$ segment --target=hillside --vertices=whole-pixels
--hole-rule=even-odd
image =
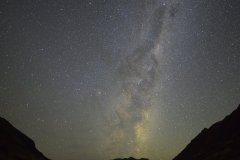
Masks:
[[[223,119],[224,120],[218,122],[213,125],[208,129],[203,129],[201,133],[194,138],[179,155],[178,155],[172,160],[240,160],[240,104],[239,107],[229,115]]]
[[[0,117],[0,160],[49,160],[49,159],[45,157],[42,153],[37,150],[33,141],[17,129],[11,125],[8,121]]]

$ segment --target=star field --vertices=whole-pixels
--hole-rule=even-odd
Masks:
[[[240,3],[233,0],[204,0],[200,1],[186,0],[124,0],[120,1],[112,0],[53,1],[39,0],[33,1],[1,0],[0,6],[0,116],[5,118],[23,132],[34,140],[38,149],[51,159],[67,160],[89,159],[108,159],[133,156],[138,158],[145,157],[154,160],[160,159],[169,160],[175,156],[204,128],[221,119],[235,109],[239,103],[240,83]]]

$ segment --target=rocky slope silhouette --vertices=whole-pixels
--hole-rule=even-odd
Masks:
[[[45,157],[42,153],[37,150],[33,141],[21,132],[15,128],[6,120],[5,119],[0,117],[0,160],[49,160],[49,159]]]
[[[224,120],[218,122],[213,125],[208,129],[203,129],[201,133],[190,142],[182,152],[173,159],[174,160],[240,160],[240,106],[239,104],[238,108],[229,115],[223,119]]]

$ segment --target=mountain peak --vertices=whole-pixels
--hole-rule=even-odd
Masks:
[[[148,160],[150,159],[144,158],[137,159],[133,157],[128,157],[130,158],[116,158],[112,160]]]
[[[203,129],[200,134],[195,137],[186,147],[181,153],[174,158],[174,160],[203,160],[207,159],[210,160],[229,159],[227,160],[234,159],[240,159],[239,149],[240,147],[240,104],[237,109],[233,111],[230,115],[226,116],[223,120],[218,122],[214,124],[208,129]]]
[[[0,159],[3,160],[49,160],[40,152],[36,149],[35,144],[33,141],[24,134],[14,127],[5,119],[1,117],[0,118]]]

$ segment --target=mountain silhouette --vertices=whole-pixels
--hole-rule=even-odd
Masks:
[[[238,108],[229,115],[223,119],[224,120],[218,122],[213,125],[208,129],[203,129],[200,134],[195,137],[186,147],[180,154],[176,156],[173,160],[240,160],[240,106],[239,104]]]
[[[0,160],[49,160],[49,159],[45,157],[42,153],[37,150],[33,141],[17,129],[11,125],[8,121],[3,118],[0,117]]]
[[[112,160],[148,160],[150,159],[144,158],[136,159],[132,157],[128,157],[130,158],[116,158]]]
[[[186,147],[181,153],[176,156],[173,160],[240,160],[240,104],[237,109],[230,114],[221,121],[217,122],[208,129],[203,129],[200,134],[195,137]],[[0,117],[0,160],[50,160],[37,150],[33,141],[17,129],[11,125],[8,121]],[[149,160],[145,158],[136,159],[132,157],[127,158],[117,158],[113,160]]]

